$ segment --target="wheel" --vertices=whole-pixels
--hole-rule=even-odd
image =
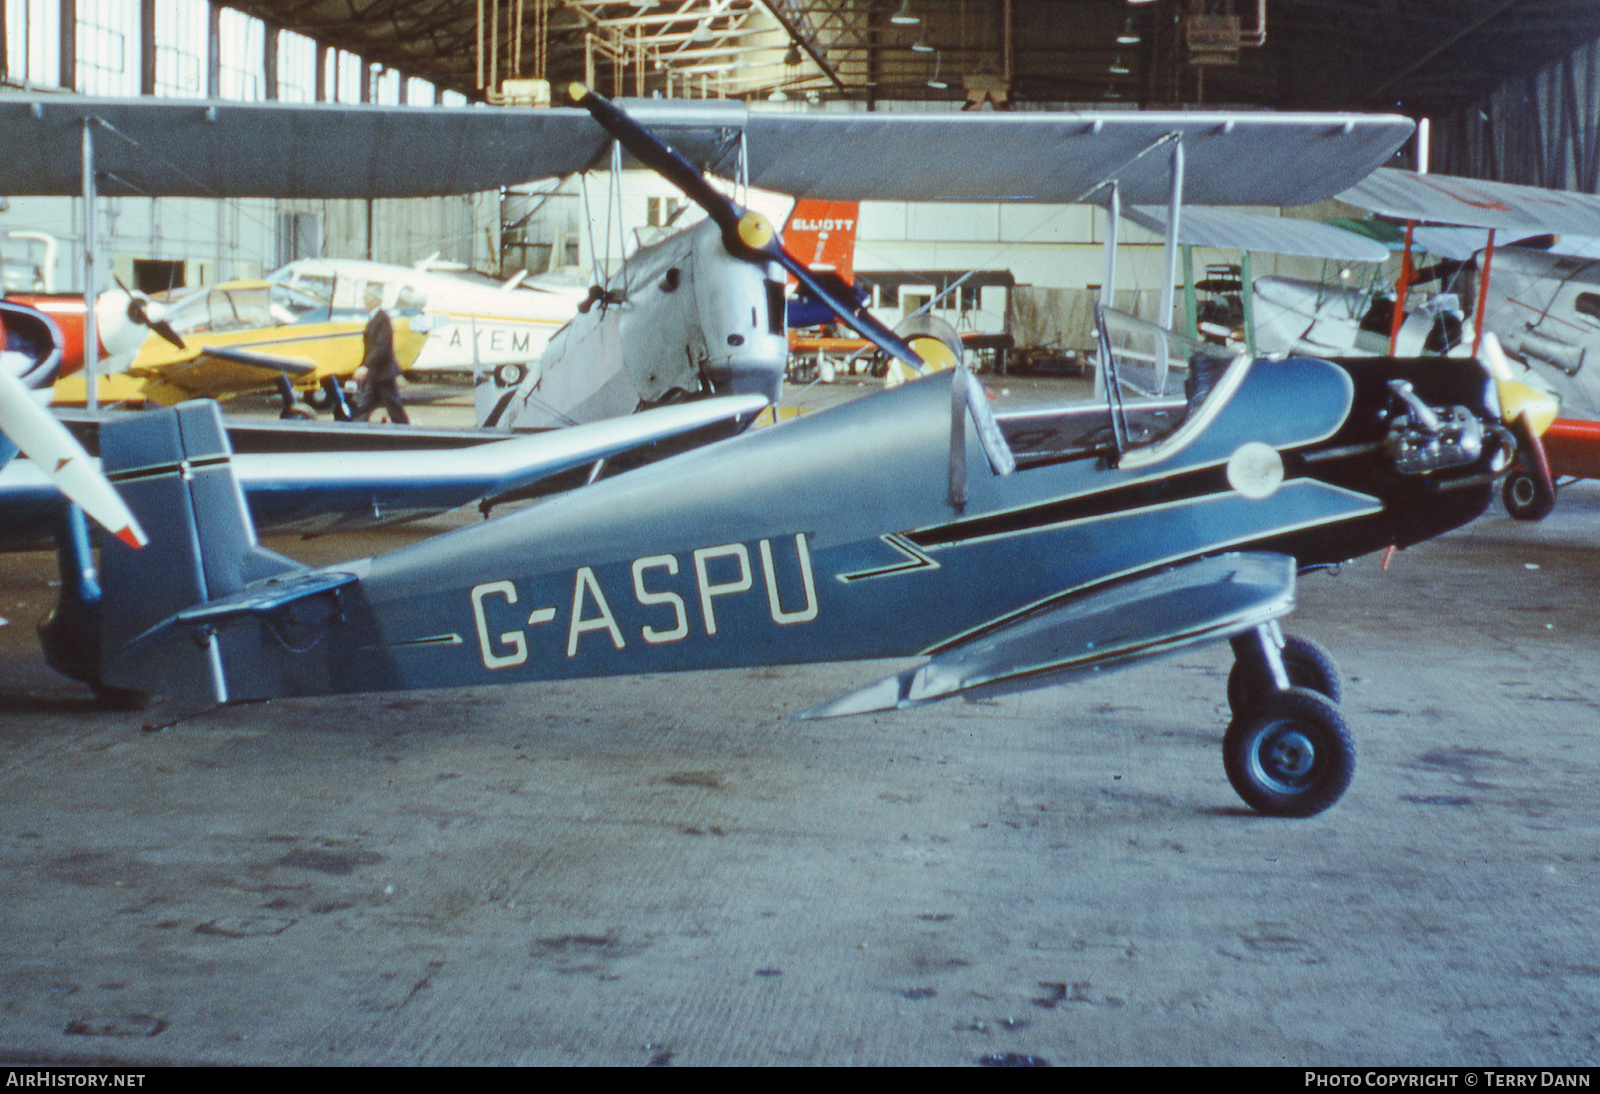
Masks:
[[[1251,808],[1269,816],[1308,817],[1322,812],[1337,802],[1353,780],[1356,752],[1348,726],[1336,708],[1322,695],[1300,687],[1265,695],[1249,713],[1235,719],[1226,732],[1223,747],[1224,766],[1231,785]]]
[[[316,411],[310,406],[303,402],[298,402],[293,405],[282,410],[280,414],[281,419],[290,420],[294,419],[313,420],[317,417]]]
[[[502,389],[514,388],[521,384],[527,373],[527,369],[525,365],[518,363],[508,363],[497,366],[493,372],[495,383]]]
[[[1553,509],[1556,499],[1555,492],[1544,488],[1537,478],[1528,472],[1518,468],[1511,471],[1504,481],[1502,492],[1504,504],[1510,516],[1522,521],[1538,521],[1544,519]]]
[[[1291,635],[1286,637],[1281,655],[1291,686],[1318,692],[1335,705],[1342,700],[1342,678],[1337,665],[1330,654],[1316,642],[1300,636]],[[1230,710],[1236,717],[1243,713],[1263,696],[1275,692],[1270,680],[1263,679],[1256,668],[1243,660],[1236,660],[1228,678],[1227,693]]]

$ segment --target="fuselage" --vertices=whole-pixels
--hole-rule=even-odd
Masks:
[[[482,424],[504,429],[553,427],[617,416],[647,406],[702,394],[761,394],[778,399],[788,355],[781,270],[729,254],[714,221],[706,220],[637,251],[606,287],[608,297],[587,306],[554,336],[535,369],[519,387],[492,392],[480,400]]]
[[[1075,408],[1005,423],[1022,465],[1010,476],[996,475],[969,425],[965,453],[968,501],[958,508],[950,502],[951,374],[940,374],[775,428],[744,435],[398,551],[338,568],[359,577],[305,655],[273,649],[271,668],[229,688],[232,696],[378,690],[920,654],[956,643],[1102,581],[1226,550],[1280,550],[1307,567],[1424,539],[1476,517],[1489,502],[1494,477],[1479,464],[1436,474],[1400,474],[1382,446],[1390,416],[1387,380],[1411,375],[1424,398],[1465,405],[1487,421],[1495,418],[1492,389],[1474,361],[1427,362],[1421,367],[1294,359],[1255,362],[1223,410],[1186,447],[1144,467],[1118,467],[1098,441],[1078,450],[1047,439],[1105,419],[1105,406]],[[1230,463],[1246,445],[1265,445],[1283,461],[1283,482],[1263,497],[1236,489]]]

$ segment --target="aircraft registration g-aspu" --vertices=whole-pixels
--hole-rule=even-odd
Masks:
[[[140,553],[106,541],[94,616],[58,629],[52,659],[106,686],[223,701],[769,664],[924,655],[926,663],[809,712],[832,716],[1033,687],[1204,642],[1230,639],[1237,654],[1224,752],[1230,782],[1255,809],[1299,817],[1329,808],[1349,785],[1355,758],[1334,668],[1317,647],[1281,636],[1276,623],[1293,608],[1296,572],[1389,546],[1413,544],[1478,516],[1514,449],[1490,375],[1475,362],[1259,360],[1213,352],[1157,328],[1101,311],[1106,399],[995,418],[973,377],[961,366],[769,430],[742,434],[381,556],[315,569],[259,548],[214,403],[196,403],[107,423],[99,436],[104,467],[142,521],[162,532]],[[681,116],[726,123],[693,159],[716,162],[719,149],[743,147],[752,185],[845,198],[1073,200],[1114,177],[1131,201],[1161,201],[1178,188],[1155,149],[1182,144],[1196,201],[1310,202],[1381,161],[1410,133],[1404,119],[1276,116],[771,115],[708,103]],[[705,198],[726,251],[772,272],[791,261],[766,227],[724,198]],[[492,120],[527,126],[526,138],[560,129],[596,151],[606,138],[565,111]],[[695,149],[695,131],[667,127],[675,147]],[[669,122],[682,103],[648,109]]]

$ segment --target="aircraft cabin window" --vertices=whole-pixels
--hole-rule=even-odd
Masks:
[[[327,312],[327,306],[311,294],[286,285],[276,284],[270,288],[270,310],[274,321],[285,324],[297,323],[324,318]]]
[[[318,298],[321,306],[325,308],[331,306],[334,297],[335,281],[331,276],[297,273],[289,284]]]
[[[401,287],[395,300],[394,307],[400,311],[409,312],[421,312],[427,307],[427,296],[408,284]]]
[[[179,335],[204,332],[209,327],[209,293],[202,291],[194,293],[169,307],[165,314],[165,319]]]
[[[214,332],[254,329],[274,325],[268,306],[266,285],[254,287],[223,290],[214,290],[208,294],[210,329]]]

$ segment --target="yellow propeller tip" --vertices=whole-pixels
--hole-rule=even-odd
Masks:
[[[568,90],[570,98],[575,102],[581,102],[589,95],[589,90],[583,82],[574,81],[569,84]]]

